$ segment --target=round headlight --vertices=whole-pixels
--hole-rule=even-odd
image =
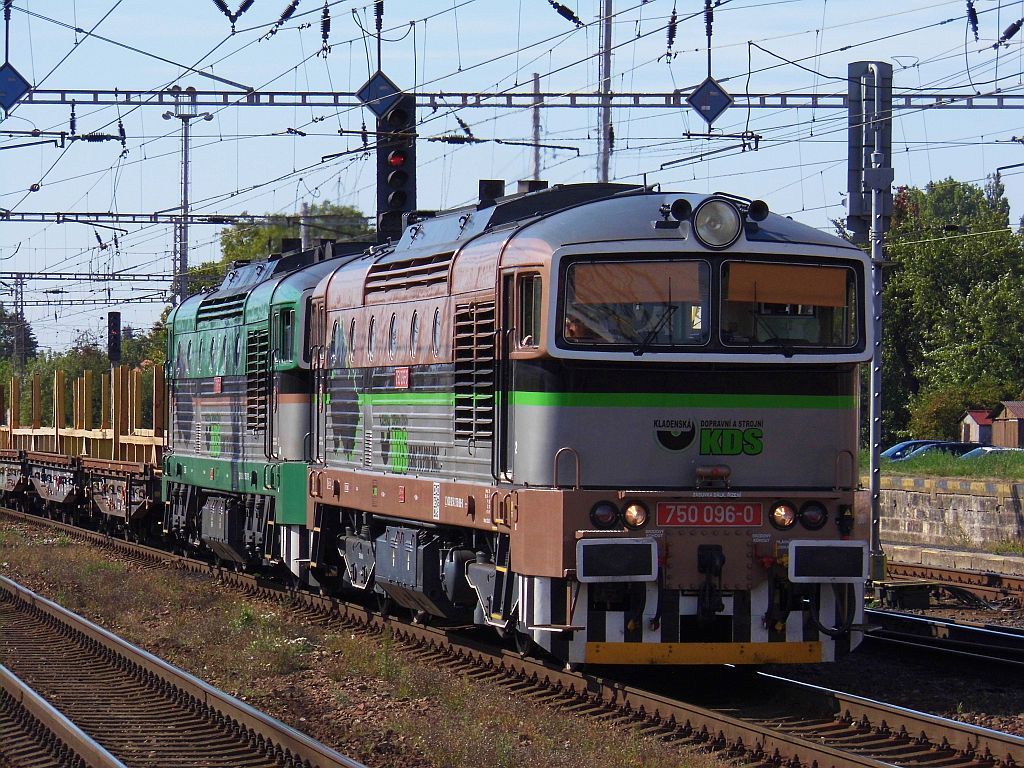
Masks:
[[[732,203],[721,199],[711,198],[698,205],[693,215],[693,226],[696,237],[705,246],[714,249],[720,249],[730,247],[738,238],[742,228],[742,218],[738,210]]]
[[[772,505],[769,517],[771,524],[778,529],[788,529],[794,525],[798,516],[796,508],[788,502],[780,501]]]
[[[824,505],[816,501],[808,501],[801,507],[799,520],[802,526],[809,530],[819,530],[826,524],[828,517],[828,512]]]
[[[619,517],[619,511],[617,506],[610,502],[606,501],[600,501],[593,506],[590,513],[590,518],[592,523],[596,528],[603,529],[610,529],[617,525]]]
[[[623,511],[623,520],[626,526],[630,528],[637,529],[643,527],[648,522],[649,512],[646,506],[641,501],[631,501],[625,507]]]

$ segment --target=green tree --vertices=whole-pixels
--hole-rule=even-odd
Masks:
[[[901,187],[894,200],[893,226],[888,239],[889,258],[884,291],[885,331],[883,341],[883,423],[889,440],[912,434],[950,434],[950,419],[959,417],[966,405],[991,406],[996,402],[979,402],[980,394],[997,399],[1019,389],[1024,378],[1024,355],[1018,347],[1024,322],[1024,241],[1009,229],[1009,208],[999,176],[992,176],[984,188],[948,179],[930,184],[924,189]]]
[[[189,269],[190,292],[209,290],[219,285],[231,264],[236,261],[254,261],[266,258],[269,254],[281,251],[283,239],[300,239],[298,214],[287,217],[274,218],[264,223],[232,225],[222,230],[220,236],[222,256],[219,261],[203,264]],[[366,238],[372,231],[367,227],[365,215],[357,208],[326,202],[310,206],[307,218],[314,240],[321,239],[351,240]]]
[[[38,351],[38,343],[30,323],[23,319],[19,320],[15,312],[9,310],[0,302],[0,359],[13,359],[15,351],[18,326],[23,324],[24,330],[25,355],[27,359],[35,357]]]
[[[910,403],[911,414],[908,431],[913,435],[940,439],[959,440],[961,417],[969,408],[990,408],[995,403],[1010,396],[1013,392],[1005,385],[992,377],[968,384],[957,383],[927,388]]]

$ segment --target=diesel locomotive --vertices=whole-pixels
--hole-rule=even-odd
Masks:
[[[162,502],[153,504],[148,528],[167,543],[251,568],[275,568],[297,584],[333,594],[362,593],[386,611],[406,611],[424,620],[486,626],[569,664],[746,664],[832,661],[861,641],[868,523],[857,515],[859,365],[871,358],[871,269],[866,255],[852,244],[770,212],[765,203],[724,194],[675,193],[621,184],[531,185],[518,193],[443,212],[414,211],[398,241],[372,246],[331,243],[232,267],[219,288],[181,303],[168,318],[167,441],[159,468]]]

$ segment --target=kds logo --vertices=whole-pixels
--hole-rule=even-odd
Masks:
[[[763,449],[763,430],[759,428],[711,428],[703,427],[700,432],[700,455],[715,455],[734,456],[742,454],[747,455],[759,455]]]

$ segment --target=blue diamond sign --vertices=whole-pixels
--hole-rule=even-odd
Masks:
[[[394,106],[401,94],[401,89],[379,70],[355,93],[359,100],[379,118],[383,118],[386,113]]]
[[[31,89],[30,85],[10,63],[6,62],[0,68],[0,105],[7,112]]]
[[[710,126],[735,100],[710,76],[694,90],[686,100]]]

